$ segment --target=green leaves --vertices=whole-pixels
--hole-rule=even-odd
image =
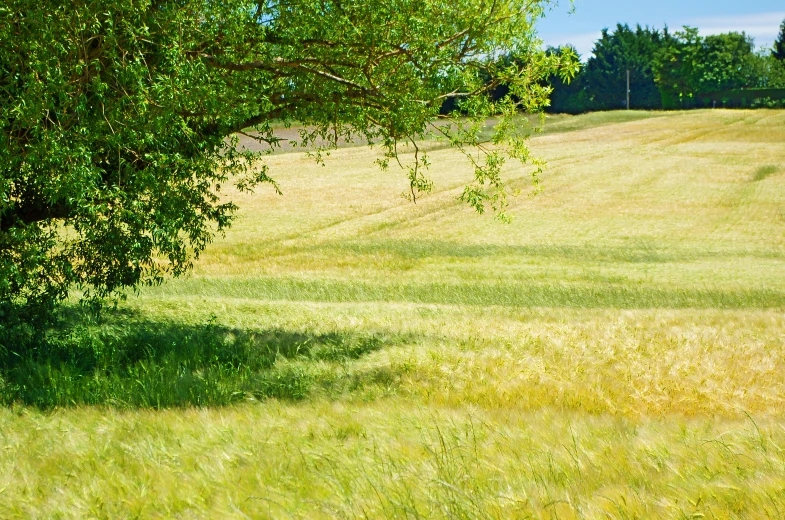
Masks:
[[[230,183],[245,191],[266,183],[279,190],[261,160],[263,153],[239,149],[234,135],[241,131],[274,148],[278,142],[271,121],[298,122],[304,129],[300,144],[318,143],[315,155],[345,139],[360,138],[381,144],[389,159],[398,160],[398,143],[415,142],[434,130],[475,164],[475,181],[461,198],[481,212],[488,208],[501,214],[507,202],[501,169],[507,156],[527,161],[528,153],[508,121],[519,109],[538,110],[548,102],[543,78],[552,73],[571,74],[570,56],[544,55],[532,29],[550,0],[456,0],[448,5],[439,0],[348,1],[314,0],[260,3],[244,0],[209,1],[81,0],[66,4],[52,0],[8,0],[0,14],[0,301],[21,304],[41,300],[60,301],[73,286],[98,299],[121,293],[124,288],[160,282],[165,275],[182,275],[217,233],[230,226],[235,206],[224,199],[220,189]],[[417,153],[412,164],[401,164],[408,173],[411,200],[431,190],[427,156]],[[489,115],[500,119],[492,138],[484,138],[480,131]],[[510,93],[495,98],[490,91],[503,82]],[[509,53],[521,58],[516,63],[502,62],[494,57]],[[439,114],[447,100],[456,100],[452,114]],[[447,127],[439,119],[453,120]]]
[[[754,54],[754,48],[751,38],[742,33],[730,33],[703,37],[698,34],[698,29],[685,27],[683,31],[676,32],[657,53],[654,64],[655,78],[662,94],[665,108],[686,107],[690,106],[694,99],[703,94],[738,88],[758,87],[759,78],[756,72],[756,63],[759,57]]]
[[[785,62],[785,19],[780,26],[780,30],[778,36],[775,41],[770,55],[781,62]]]

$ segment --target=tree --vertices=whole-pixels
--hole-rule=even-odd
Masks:
[[[784,19],[780,27],[780,31],[778,36],[774,43],[772,50],[772,56],[781,62],[785,62],[785,21]]]
[[[754,70],[754,62],[756,58],[753,40],[744,33],[728,33],[716,35],[708,35],[704,40],[698,68],[698,92],[713,92],[737,88],[746,88],[755,86],[757,79]]]
[[[585,84],[583,71],[583,67],[578,74],[573,78],[564,78],[558,74],[552,74],[548,79],[548,83],[552,89],[549,107],[545,108],[547,112],[556,113],[566,113],[575,114],[585,112],[589,109],[588,93]],[[571,55],[576,61],[580,62],[580,56],[575,48],[569,45],[567,46],[547,49],[546,52],[559,55]]]
[[[752,69],[751,76],[756,79],[752,87],[757,88],[780,89],[785,88],[785,61],[780,61],[771,52],[765,52],[761,50],[757,53],[752,61]]]
[[[685,27],[683,31],[675,33],[675,37],[667,42],[657,54],[654,65],[655,79],[662,95],[664,105],[688,107],[702,94],[756,86],[759,78],[756,76],[757,60],[752,39],[743,33],[730,33],[701,37],[695,28]]]
[[[45,309],[64,299],[71,288],[80,288],[88,301],[98,301],[132,287],[160,282],[164,276],[184,274],[214,236],[229,227],[235,206],[221,197],[222,186],[232,183],[245,190],[273,180],[257,154],[237,149],[233,136],[242,131],[273,147],[278,143],[271,122],[304,122],[303,143],[359,136],[382,145],[389,159],[397,157],[397,144],[437,131],[475,162],[475,179],[460,197],[481,212],[487,207],[503,213],[506,195],[499,169],[505,157],[527,158],[525,145],[510,125],[499,124],[491,146],[483,146],[485,161],[478,161],[468,148],[479,144],[477,123],[493,113],[508,119],[519,109],[540,110],[549,95],[540,79],[555,71],[569,76],[572,64],[541,52],[533,28],[552,0],[456,0],[447,4],[438,0],[122,0],[7,0],[0,9],[0,314],[8,324],[10,309]],[[408,169],[412,198],[431,186],[423,171],[427,159],[419,152]],[[458,99],[457,109],[467,117],[450,126],[432,124],[447,98]],[[486,93],[502,82],[510,86],[509,96],[491,100]],[[493,57],[505,52],[526,58],[524,63],[499,64]]]
[[[612,34],[606,29],[602,31],[602,37],[594,44],[593,55],[587,62],[581,78],[585,90],[589,99],[589,110],[605,110],[622,108],[626,105],[627,71],[630,71],[630,103],[632,107],[643,109],[652,109],[661,108],[661,99],[655,83],[652,68],[655,54],[670,37],[667,29],[660,31],[637,25],[634,31],[627,25],[618,24],[616,30]]]

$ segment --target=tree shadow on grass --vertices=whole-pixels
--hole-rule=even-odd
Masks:
[[[149,321],[115,312],[109,319],[90,326],[80,323],[52,331],[43,343],[22,352],[0,345],[0,402],[6,405],[19,403],[45,409],[78,405],[105,405],[121,407],[161,408],[191,406],[220,406],[251,398],[304,399],[317,386],[336,387],[334,379],[342,377],[341,367],[375,350],[405,341],[402,337],[380,333],[335,332],[312,334],[282,329],[241,330],[210,323],[196,325]]]

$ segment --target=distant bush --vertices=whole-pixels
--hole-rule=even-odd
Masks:
[[[728,108],[743,108],[774,107],[781,106],[785,100],[785,88],[777,89],[735,89],[718,92],[704,94],[695,100],[694,106],[700,108],[714,106]]]
[[[773,99],[766,97],[768,98],[758,98],[753,101],[751,108],[785,108],[785,99],[771,100]]]

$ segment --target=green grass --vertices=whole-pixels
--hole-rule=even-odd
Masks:
[[[64,325],[33,350],[0,349],[0,518],[8,518],[722,518],[779,518],[785,515],[785,188],[780,172],[785,151],[785,110],[668,112],[615,112],[549,118],[531,148],[549,162],[540,194],[533,195],[528,168],[509,164],[505,175],[521,195],[512,200],[513,223],[507,225],[473,213],[455,200],[472,171],[458,154],[437,148],[429,152],[436,192],[412,205],[398,197],[406,188],[405,175],[376,170],[377,150],[349,146],[334,152],[323,168],[301,153],[279,153],[267,160],[285,195],[231,193],[241,209],[233,229],[206,251],[189,277],[144,290],[96,319],[70,308]]]
[[[511,282],[506,280],[475,282],[469,280],[461,282],[386,283],[382,281],[371,282],[351,280],[314,280],[278,277],[246,279],[239,278],[202,278],[156,292],[156,295],[181,298],[218,297],[247,300],[335,302],[400,302],[449,305],[506,306],[521,308],[541,307],[615,309],[675,308],[758,309],[785,307],[785,291],[766,288],[757,289],[741,288],[725,289],[713,287],[704,289],[659,287],[652,284],[630,285],[621,280],[609,280],[595,279],[593,284],[564,282],[558,283],[525,279]]]
[[[753,181],[763,181],[768,177],[780,171],[780,166],[776,165],[767,165],[761,167],[757,169],[753,175]]]
[[[598,112],[575,116],[560,114],[546,116],[546,123],[543,130],[545,134],[551,134],[569,132],[594,128],[607,125],[631,122],[653,118],[666,117],[675,114],[671,113],[642,111],[636,110],[618,111]]]
[[[49,338],[48,343],[18,359],[3,356],[4,373],[0,386],[6,404],[23,403],[47,409],[78,404],[107,405],[124,408],[146,407],[159,408],[178,406],[220,406],[248,399],[280,398],[298,400],[306,397],[317,379],[324,380],[326,373],[387,345],[400,343],[400,339],[379,335],[336,332],[317,334],[298,333],[286,330],[239,330],[217,325],[210,321],[203,324],[191,325],[147,321],[121,312],[96,327],[76,326]],[[347,380],[343,385],[354,384]]]
[[[223,409],[122,413],[79,409],[59,411],[45,417],[19,409],[0,415],[6,447],[38,453],[4,465],[0,480],[7,497],[0,505],[5,518],[72,516],[100,518],[174,518],[178,517],[253,518],[664,518],[778,518],[782,511],[781,454],[777,448],[785,441],[781,430],[763,438],[752,421],[729,424],[715,419],[680,422],[658,419],[635,420],[549,412],[527,413],[423,409],[398,398],[375,404],[346,405],[322,402],[306,407],[273,402]]]

